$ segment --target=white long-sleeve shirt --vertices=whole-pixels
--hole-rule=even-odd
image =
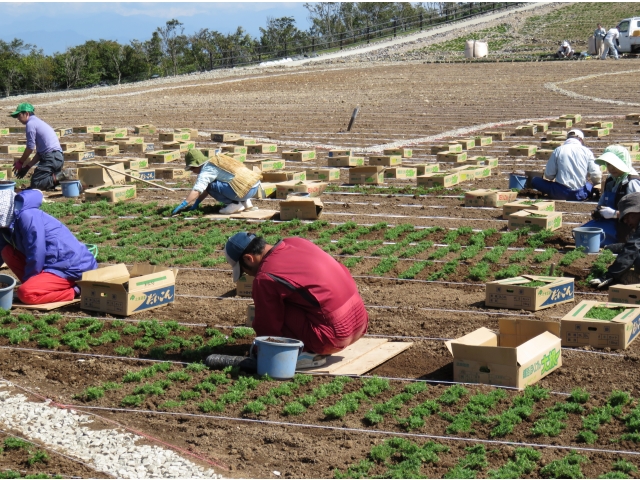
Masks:
[[[591,150],[582,145],[580,141],[576,139],[569,139],[561,146],[556,148],[553,152],[545,168],[544,174],[546,179],[554,180],[572,190],[576,190],[585,186],[588,179],[595,185],[601,181],[602,173],[599,166],[595,163],[595,159]]]
[[[619,38],[619,32],[617,28],[611,28],[607,33],[604,40],[609,42],[612,43],[617,39]]]

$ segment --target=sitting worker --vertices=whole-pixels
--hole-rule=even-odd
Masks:
[[[627,195],[620,200],[618,207],[620,214],[620,221],[624,222],[632,232],[625,243],[620,243],[611,245],[606,248],[618,254],[614,263],[610,266],[602,279],[597,278],[588,282],[593,286],[599,288],[605,288],[612,284],[637,284],[640,280],[640,192],[635,192]]]
[[[570,45],[568,41],[564,40],[560,45],[556,54],[557,58],[572,58],[574,52]]]
[[[50,215],[40,210],[43,198],[42,191],[35,189],[28,189],[17,195],[11,190],[0,190],[0,250],[2,259],[23,284],[17,289],[17,295],[20,301],[26,304],[40,304],[67,301],[71,301],[81,293],[75,282],[80,280],[83,273],[97,268],[97,262],[86,246],[77,240],[67,227]]]
[[[34,164],[38,164],[31,177],[30,187],[42,190],[51,190],[62,181],[72,178],[71,169],[62,170],[64,162],[63,153],[57,136],[52,127],[42,120],[35,116],[33,104],[21,103],[10,116],[18,119],[20,123],[26,126],[26,147],[20,159],[13,164],[13,171],[18,179],[23,178]],[[30,161],[29,156],[36,150],[34,157]]]
[[[198,174],[197,178],[192,190],[181,204],[174,209],[171,214],[175,215],[193,203],[189,211],[197,209],[202,201],[209,195],[225,205],[218,213],[225,214],[232,214],[241,212],[245,210],[256,210],[250,199],[254,197],[260,188],[261,174],[248,169],[242,163],[222,154],[217,154],[208,159],[200,150],[190,149],[185,156],[186,168]]]
[[[556,200],[583,201],[591,195],[593,185],[601,182],[601,171],[599,166],[594,163],[594,156],[590,149],[584,146],[584,133],[576,128],[567,133],[567,140],[553,151],[545,167],[544,177],[533,177],[527,186],[534,188]],[[588,176],[590,181],[586,181]]]
[[[318,356],[327,355],[340,351],[357,341],[366,333],[368,326],[368,314],[349,270],[313,243],[305,239],[293,237],[284,239],[271,246],[263,238],[240,231],[228,240],[225,247],[225,254],[228,262],[233,268],[233,279],[236,283],[243,271],[253,277],[252,295],[255,306],[255,316],[253,327],[258,336],[280,336],[303,341],[306,354],[299,356],[298,367],[311,366],[309,362],[319,360]]]
[[[605,233],[605,237],[601,242],[601,247],[619,242],[624,242],[630,232],[624,223],[618,220],[619,213],[617,209],[620,201],[627,194],[640,191],[640,177],[631,164],[631,158],[627,149],[620,145],[611,145],[605,149],[602,155],[594,161],[599,165],[606,165],[609,175],[605,182],[603,191],[597,207],[592,213],[592,220],[581,226],[586,227],[602,228]]]

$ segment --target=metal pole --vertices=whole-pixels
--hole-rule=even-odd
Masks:
[[[394,38],[396,37],[397,25],[397,19],[394,19],[393,30],[393,34]]]
[[[340,33],[339,42],[340,50],[342,50],[343,46],[343,33]]]
[[[351,119],[348,126],[347,131],[350,131],[355,121],[359,111],[359,107],[356,107],[353,112],[352,115]]]
[[[419,16],[420,22],[420,31],[424,30],[423,29],[423,13],[421,12]]]

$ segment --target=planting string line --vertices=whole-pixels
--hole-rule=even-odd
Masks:
[[[480,439],[450,436],[387,431],[383,430],[371,430],[356,428],[309,424],[301,424],[286,422],[218,416],[211,415],[170,412],[102,407],[93,407],[73,405],[63,405],[63,407],[76,409],[82,412],[82,409],[107,410],[126,413],[163,415],[213,419],[224,421],[233,421],[298,428],[309,428],[325,430],[394,436],[401,436],[415,438],[426,438],[444,441],[476,442],[489,444],[530,447],[582,451],[586,452],[640,456],[640,451],[615,450],[581,447],[531,443]]]
[[[155,362],[188,365],[190,362],[185,362],[151,359],[145,359],[137,357],[112,356],[108,355],[79,353],[75,352],[45,350],[20,347],[4,346],[0,346],[1,349],[24,351],[54,354],[60,354],[82,356],[113,359],[120,360],[127,360],[145,362]]]
[[[158,319],[136,319],[124,318],[124,319],[108,317],[99,317],[88,315],[70,315],[59,313],[62,317],[67,318],[89,318],[101,320],[114,321],[118,321],[130,323],[136,323],[152,321]],[[175,322],[179,325],[186,326],[205,327],[209,326],[206,324],[199,324],[187,323]],[[33,313],[33,315],[42,316],[50,315],[50,313]]]

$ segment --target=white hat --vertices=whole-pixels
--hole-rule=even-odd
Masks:
[[[569,45],[569,44],[566,40],[562,42],[561,46],[564,47],[568,47]]]
[[[601,165],[610,164],[618,170],[624,173],[630,173],[630,167],[619,157],[615,154],[611,152],[605,152],[595,160],[595,164]]]
[[[567,134],[567,138],[570,138],[571,136],[575,136],[583,140],[584,140],[584,134],[581,130],[577,129],[571,129]]]

